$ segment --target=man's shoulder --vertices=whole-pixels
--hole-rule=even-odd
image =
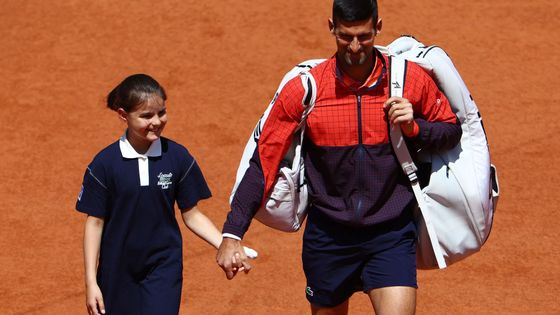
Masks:
[[[292,82],[296,81],[299,82],[299,74],[306,72],[310,73],[316,80],[321,77],[323,72],[327,69],[332,66],[333,58],[329,58],[327,59],[310,59],[299,63],[287,73],[287,75],[291,72],[293,77],[287,82]]]
[[[336,59],[334,56],[326,59],[317,59],[315,60],[320,61],[312,68],[308,71],[315,77],[321,77],[325,74],[329,72],[330,69],[331,71],[336,64]]]
[[[317,86],[321,84],[329,74],[334,73],[333,66],[333,62],[336,62],[334,58],[330,58],[328,59],[311,59],[301,62],[286,73],[273,100],[273,104],[278,100],[285,104],[290,103],[299,104],[302,102],[302,98],[308,91],[309,87],[304,85],[300,75],[301,73],[306,72],[311,74]]]
[[[430,74],[422,67],[413,61],[409,60],[407,60],[407,69],[406,73],[407,79],[425,80],[427,79],[432,80]]]

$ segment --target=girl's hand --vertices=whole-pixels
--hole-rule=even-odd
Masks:
[[[86,304],[89,315],[98,315],[105,314],[105,308],[103,299],[101,291],[97,283],[86,286]]]

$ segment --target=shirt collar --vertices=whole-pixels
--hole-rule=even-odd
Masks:
[[[136,151],[132,146],[128,140],[126,136],[126,130],[125,133],[120,137],[119,141],[119,145],[121,153],[124,158],[132,159],[139,158],[153,157],[157,157],[161,156],[161,142],[160,138],[152,142],[152,143],[148,149],[145,154],[141,154]]]

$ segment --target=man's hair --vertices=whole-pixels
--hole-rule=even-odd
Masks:
[[[361,21],[367,20],[371,18],[374,25],[376,25],[378,18],[378,8],[376,0],[333,0],[333,9],[332,16],[334,24],[336,25],[338,20],[350,22]]]

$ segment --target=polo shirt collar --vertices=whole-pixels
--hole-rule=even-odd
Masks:
[[[161,142],[160,137],[152,143],[145,154],[141,154],[137,152],[132,146],[128,140],[126,136],[127,131],[120,137],[119,142],[119,146],[121,153],[124,158],[133,159],[140,158],[153,157],[157,157],[161,156],[162,149],[161,148]]]

